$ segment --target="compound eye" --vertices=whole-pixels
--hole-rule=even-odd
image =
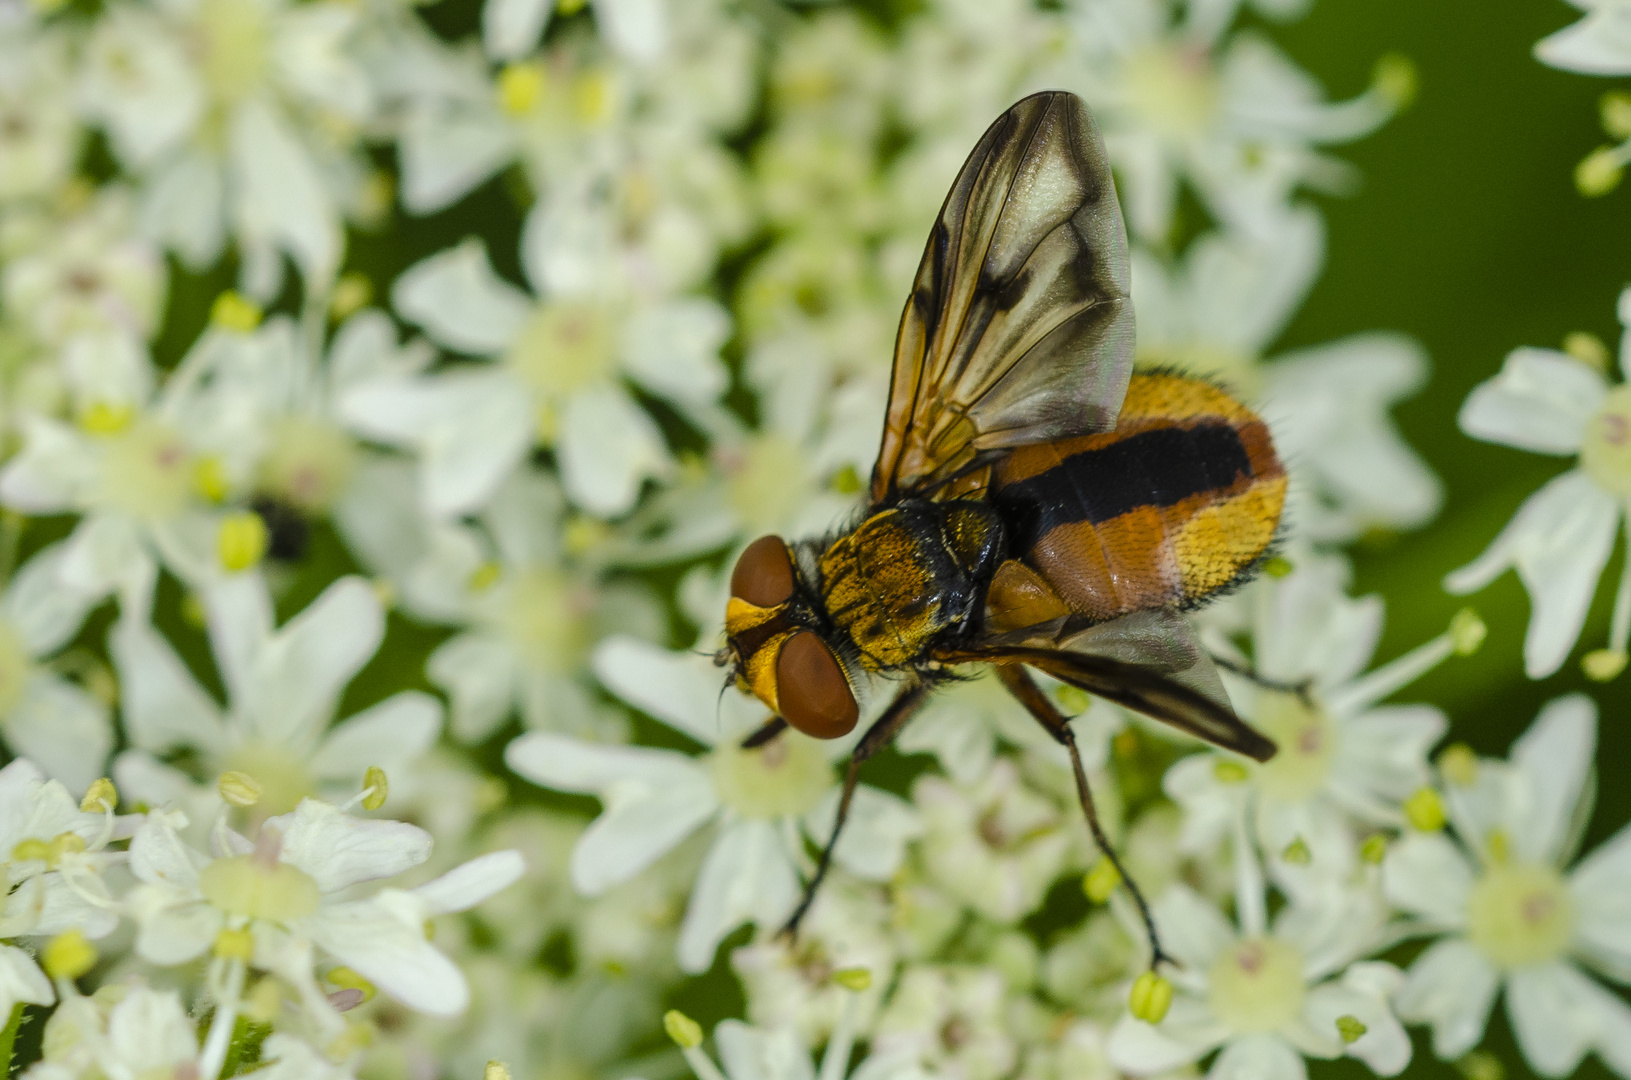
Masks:
[[[789,638],[782,648],[776,664],[777,693],[783,718],[798,731],[815,738],[832,739],[845,735],[855,727],[858,719],[858,705],[841,667],[824,641],[814,632],[800,631]]]
[[[760,608],[776,607],[790,599],[794,591],[794,574],[787,545],[778,535],[766,535],[752,542],[741,554],[732,573],[730,588],[731,595]]]

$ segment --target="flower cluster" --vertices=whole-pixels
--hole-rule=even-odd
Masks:
[[[0,0],[0,749],[0,1025],[0,1050],[30,1079],[588,1076],[749,1080],[1099,1080],[1154,1075],[1303,1080],[1307,1060],[1350,1057],[1389,1077],[1411,1061],[1410,1024],[1471,1074],[1498,991],[1523,1054],[1540,1074],[1565,1075],[1589,1053],[1631,1078],[1631,1010],[1608,984],[1631,981],[1631,840],[1576,854],[1592,803],[1597,708],[1580,694],[1554,699],[1502,762],[1441,742],[1455,718],[1398,697],[1429,670],[1479,649],[1484,626],[1472,612],[1380,663],[1384,599],[1351,595],[1349,544],[1432,521],[1441,485],[1390,416],[1429,376],[1422,346],[1385,327],[1290,351],[1276,345],[1322,270],[1327,235],[1314,195],[1349,194],[1358,174],[1334,149],[1380,129],[1415,93],[1410,62],[1383,55],[1367,87],[1335,99],[1274,43],[1273,24],[1301,17],[1302,0],[931,0],[905,5],[736,0]],[[840,813],[842,764],[889,695],[874,692],[855,735],[823,744],[790,730],[744,747],[769,717],[712,666],[734,557],[757,535],[819,536],[853,515],[876,453],[900,308],[945,189],[986,125],[1021,96],[1046,87],[1079,93],[1100,121],[1130,233],[1138,363],[1220,380],[1264,415],[1291,476],[1282,550],[1259,579],[1195,616],[1239,713],[1281,748],[1265,765],[1185,741],[1108,702],[1047,682],[1075,737],[1106,828],[1151,906],[1170,963],[1153,968],[1134,892],[1083,825],[1070,759],[986,671],[940,688],[846,803],[849,823],[797,938],[781,935]],[[1520,348],[1462,410],[1470,436],[1575,458],[1447,588],[1470,593],[1515,566],[1535,601],[1524,661],[1534,678],[1558,671],[1576,644],[1631,493],[1631,402],[1601,342],[1578,335],[1564,352]],[[1602,75],[1631,72],[1619,5],[1605,0],[1536,48],[1544,62]],[[1613,679],[1631,649],[1631,573],[1587,673]],[[738,986],[746,1015],[705,1032],[679,1010],[725,980]],[[1580,187],[1606,191],[1631,156],[1630,141],[1583,162]],[[1604,125],[1631,139],[1631,100],[1608,99]]]

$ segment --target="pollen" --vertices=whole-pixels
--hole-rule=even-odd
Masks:
[[[219,294],[212,306],[210,319],[214,325],[232,332],[247,333],[253,330],[260,324],[263,314],[259,305],[231,290]]]
[[[1446,822],[1446,815],[1441,798],[1431,787],[1422,787],[1404,801],[1402,808],[1411,826],[1421,832],[1432,832],[1443,828]]]
[[[1129,993],[1129,1010],[1135,1018],[1150,1024],[1158,1024],[1166,1015],[1170,1007],[1173,995],[1173,987],[1170,981],[1152,971],[1146,971],[1136,978]]]
[[[217,534],[217,553],[221,566],[229,572],[241,572],[258,564],[265,555],[269,545],[269,534],[263,519],[251,510],[229,515],[222,519]]]
[[[98,959],[98,953],[79,929],[71,929],[52,938],[43,951],[41,958],[43,968],[52,978],[72,980],[82,976],[94,966]]]

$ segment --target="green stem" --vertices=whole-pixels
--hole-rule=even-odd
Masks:
[[[9,1076],[12,1071],[14,1046],[24,1013],[24,1003],[18,1002],[13,1008],[4,1029],[0,1033],[0,1059],[5,1062],[4,1070],[0,1072],[0,1077]]]

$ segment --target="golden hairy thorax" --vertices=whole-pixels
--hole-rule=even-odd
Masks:
[[[873,670],[907,666],[922,659],[933,639],[969,622],[989,576],[1000,541],[1001,528],[994,514],[980,503],[910,503],[871,515],[854,531],[834,542],[819,559],[823,597],[829,617],[859,652],[862,665]]]

